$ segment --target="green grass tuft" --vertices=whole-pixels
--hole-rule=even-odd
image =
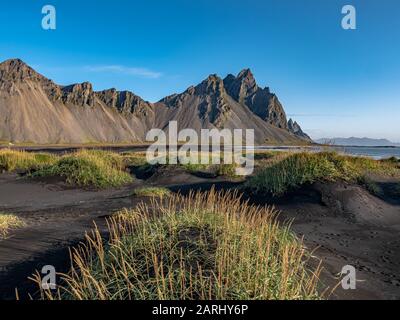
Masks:
[[[218,164],[216,168],[216,173],[218,176],[235,177],[236,175],[236,171],[237,165],[235,164]]]
[[[146,154],[142,152],[123,152],[125,153],[121,153],[121,155],[124,161],[126,166],[141,166],[147,164]]]
[[[7,214],[3,212],[0,212],[0,239],[5,238],[6,238],[10,231],[14,229],[20,228],[25,226],[25,222],[16,216],[11,214]]]
[[[56,161],[57,157],[53,155],[44,153],[33,153],[22,151],[17,151],[8,149],[0,150],[0,171],[3,170],[9,172],[18,171],[16,170],[25,171],[30,171],[39,169],[50,164],[52,164]]]
[[[205,171],[209,169],[210,168],[210,164],[193,163],[189,163],[187,164],[183,164],[181,165],[184,169],[190,173],[198,172],[203,171]]]
[[[135,196],[148,197],[166,197],[171,195],[172,194],[170,190],[166,188],[162,187],[141,187],[143,188],[138,188],[133,191],[133,195]]]
[[[122,157],[115,153],[103,151],[91,151],[83,150],[75,153],[66,155],[60,158],[52,165],[44,167],[31,175],[34,177],[47,177],[58,176],[64,179],[69,184],[84,187],[94,187],[98,188],[117,187],[132,182],[132,178],[127,172],[123,171],[125,167],[124,161]]]
[[[192,194],[188,197],[172,196],[167,202],[154,199],[149,207],[143,203],[133,210],[124,210],[109,221],[110,239],[105,242],[97,229],[88,239],[88,245],[72,252],[72,268],[68,274],[60,275],[64,285],[58,293],[42,290],[42,297],[46,299],[111,300],[162,300],[193,299],[197,300],[298,299],[319,299],[318,287],[319,267],[311,270],[307,267],[306,260],[311,257],[306,253],[303,243],[290,232],[289,228],[278,224],[275,211],[267,208],[259,208],[243,204],[236,193],[227,194],[212,192],[205,194]],[[40,285],[42,276],[38,272],[33,279]]]
[[[390,175],[398,175],[399,171],[391,162],[377,161],[368,158],[354,157],[346,156],[331,152],[325,152],[321,153],[297,153],[286,157],[280,161],[260,170],[258,174],[248,180],[244,187],[252,192],[264,194],[281,195],[292,189],[296,188],[307,183],[313,183],[317,181],[335,181],[339,180],[348,181],[357,181],[358,178],[367,172],[372,173]]]

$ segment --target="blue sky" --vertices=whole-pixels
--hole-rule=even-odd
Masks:
[[[277,94],[289,115],[296,119],[312,137],[361,136],[389,139],[400,142],[400,0],[258,0],[239,1],[231,0],[162,0],[145,1],[125,0],[68,0],[60,1],[54,0],[38,1],[14,0],[2,5],[0,13],[0,60],[19,57],[58,84],[91,81],[97,90],[113,87],[130,90],[150,101],[156,101],[169,94],[183,91],[192,84],[196,84],[213,72],[223,77],[229,73],[237,73],[244,68],[250,67],[260,85],[269,87]],[[57,10],[57,30],[47,32],[41,28],[41,7],[47,4],[53,4]],[[347,4],[354,5],[357,11],[357,30],[345,30],[341,28],[341,8]]]

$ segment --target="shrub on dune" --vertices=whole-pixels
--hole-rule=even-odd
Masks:
[[[133,191],[133,195],[135,196],[150,197],[167,197],[171,195],[172,194],[170,190],[166,188],[162,187],[141,187],[143,188],[138,188]]]
[[[151,205],[140,204],[135,209],[122,211],[109,221],[110,239],[105,241],[97,230],[87,237],[87,243],[72,252],[72,268],[69,273],[61,276],[64,284],[58,293],[42,290],[42,299],[81,299],[85,300],[102,299],[137,299],[142,300],[171,299],[320,299],[317,288],[320,269],[309,269],[306,262],[309,257],[301,241],[292,234],[287,226],[279,225],[272,209],[255,207],[243,204],[236,193],[217,193],[213,190],[205,194],[191,194],[187,197],[174,195],[167,199],[153,198]],[[42,283],[38,272],[33,278],[38,284]]]
[[[57,157],[53,155],[44,153],[32,153],[23,151],[19,151],[7,149],[2,149],[4,150],[0,150],[0,170],[9,171],[14,171],[18,170],[29,171],[38,169],[42,167],[53,163],[56,161]]]
[[[145,153],[141,152],[124,152],[126,153],[122,153],[121,155],[127,167],[128,166],[133,166],[138,167],[147,164],[146,155]]]
[[[26,224],[21,220],[21,219],[16,216],[11,214],[7,214],[3,212],[0,212],[0,239],[6,237],[10,231],[11,230],[22,227]]]
[[[216,174],[219,176],[235,177],[236,175],[236,171],[237,165],[233,163],[234,164],[221,164],[217,166],[216,170]]]
[[[122,157],[114,153],[102,151],[91,151],[83,150],[75,153],[63,156],[52,165],[43,168],[32,175],[34,177],[41,177],[58,176],[64,179],[68,184],[86,187],[92,186],[97,188],[116,187],[126,184],[132,181],[132,177],[127,172],[123,171],[124,167],[124,163]]]
[[[274,164],[263,169],[253,177],[251,177],[244,187],[252,192],[264,194],[281,195],[289,190],[300,186],[307,183],[313,183],[317,181],[335,181],[339,180],[356,182],[359,177],[366,173],[388,174],[391,175],[400,173],[390,162],[378,161],[367,158],[346,156],[331,152],[323,152],[321,153],[299,153],[293,154]]]
[[[257,193],[266,193],[276,195],[285,193],[288,189],[296,187],[305,183],[311,183],[321,178],[333,180],[337,177],[338,173],[334,164],[325,157],[314,154],[302,153],[295,154],[275,164],[260,171],[257,175],[253,177],[246,183],[246,187]]]
[[[195,173],[196,172],[208,170],[210,167],[210,165],[209,164],[193,163],[187,163],[189,164],[185,164],[181,166],[186,170],[191,173]]]

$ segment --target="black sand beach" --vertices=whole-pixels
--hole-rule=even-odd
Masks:
[[[67,272],[69,265],[68,248],[83,240],[85,233],[93,228],[94,222],[104,233],[107,217],[119,209],[133,207],[140,202],[149,199],[131,196],[132,189],[138,186],[165,186],[176,192],[187,194],[189,190],[232,189],[240,185],[240,181],[223,178],[211,178],[195,176],[176,167],[155,173],[145,180],[137,180],[130,185],[121,188],[102,191],[86,190],[70,187],[61,182],[52,180],[32,181],[15,174],[4,173],[0,175],[0,211],[12,212],[27,221],[27,227],[13,231],[10,237],[0,241],[0,299],[15,299],[15,288],[17,288],[21,299],[28,299],[28,293],[34,294],[36,289],[33,283],[27,279],[34,271],[48,264],[54,265],[59,272]],[[357,270],[357,290],[344,290],[339,287],[328,298],[333,299],[400,299],[400,242],[398,235],[400,228],[400,200],[385,195],[381,198],[375,197],[359,186],[342,183],[321,184],[317,183],[280,198],[247,197],[250,203],[273,206],[282,211],[279,219],[285,222],[292,221],[292,228],[299,237],[303,237],[309,250],[314,250],[315,263],[321,258],[324,269],[321,281],[332,289],[338,284],[341,268],[345,265],[354,265]],[[390,189],[391,179],[379,181],[382,185]]]

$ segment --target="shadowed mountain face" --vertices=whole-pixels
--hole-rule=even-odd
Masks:
[[[250,70],[249,69],[245,69],[236,77],[230,74],[223,80],[228,93],[232,97],[238,102],[249,107],[251,111],[269,123],[279,128],[288,129],[288,124],[285,112],[281,104],[275,94],[272,94],[267,87],[263,89],[258,86]]]
[[[156,103],[150,103],[131,92],[112,89],[96,92],[88,82],[66,86],[61,86],[39,74],[19,59],[5,61],[0,64],[0,116],[4,119],[0,123],[0,141],[43,143],[85,143],[98,142],[119,143],[143,142],[148,131],[153,128],[167,129],[170,121],[178,121],[178,129],[191,128],[199,132],[202,128],[255,129],[256,144],[281,143],[303,143],[310,140],[296,123],[287,122],[285,112],[277,97],[266,88],[259,88],[250,70],[244,70],[236,77],[230,74],[223,80],[216,75],[211,75],[197,86],[192,86],[182,93],[169,96]]]
[[[310,136],[309,136],[304,132],[303,131],[300,126],[295,120],[294,123],[292,119],[289,119],[288,124],[288,130],[292,133],[299,137],[301,137],[306,140],[311,140]]]

